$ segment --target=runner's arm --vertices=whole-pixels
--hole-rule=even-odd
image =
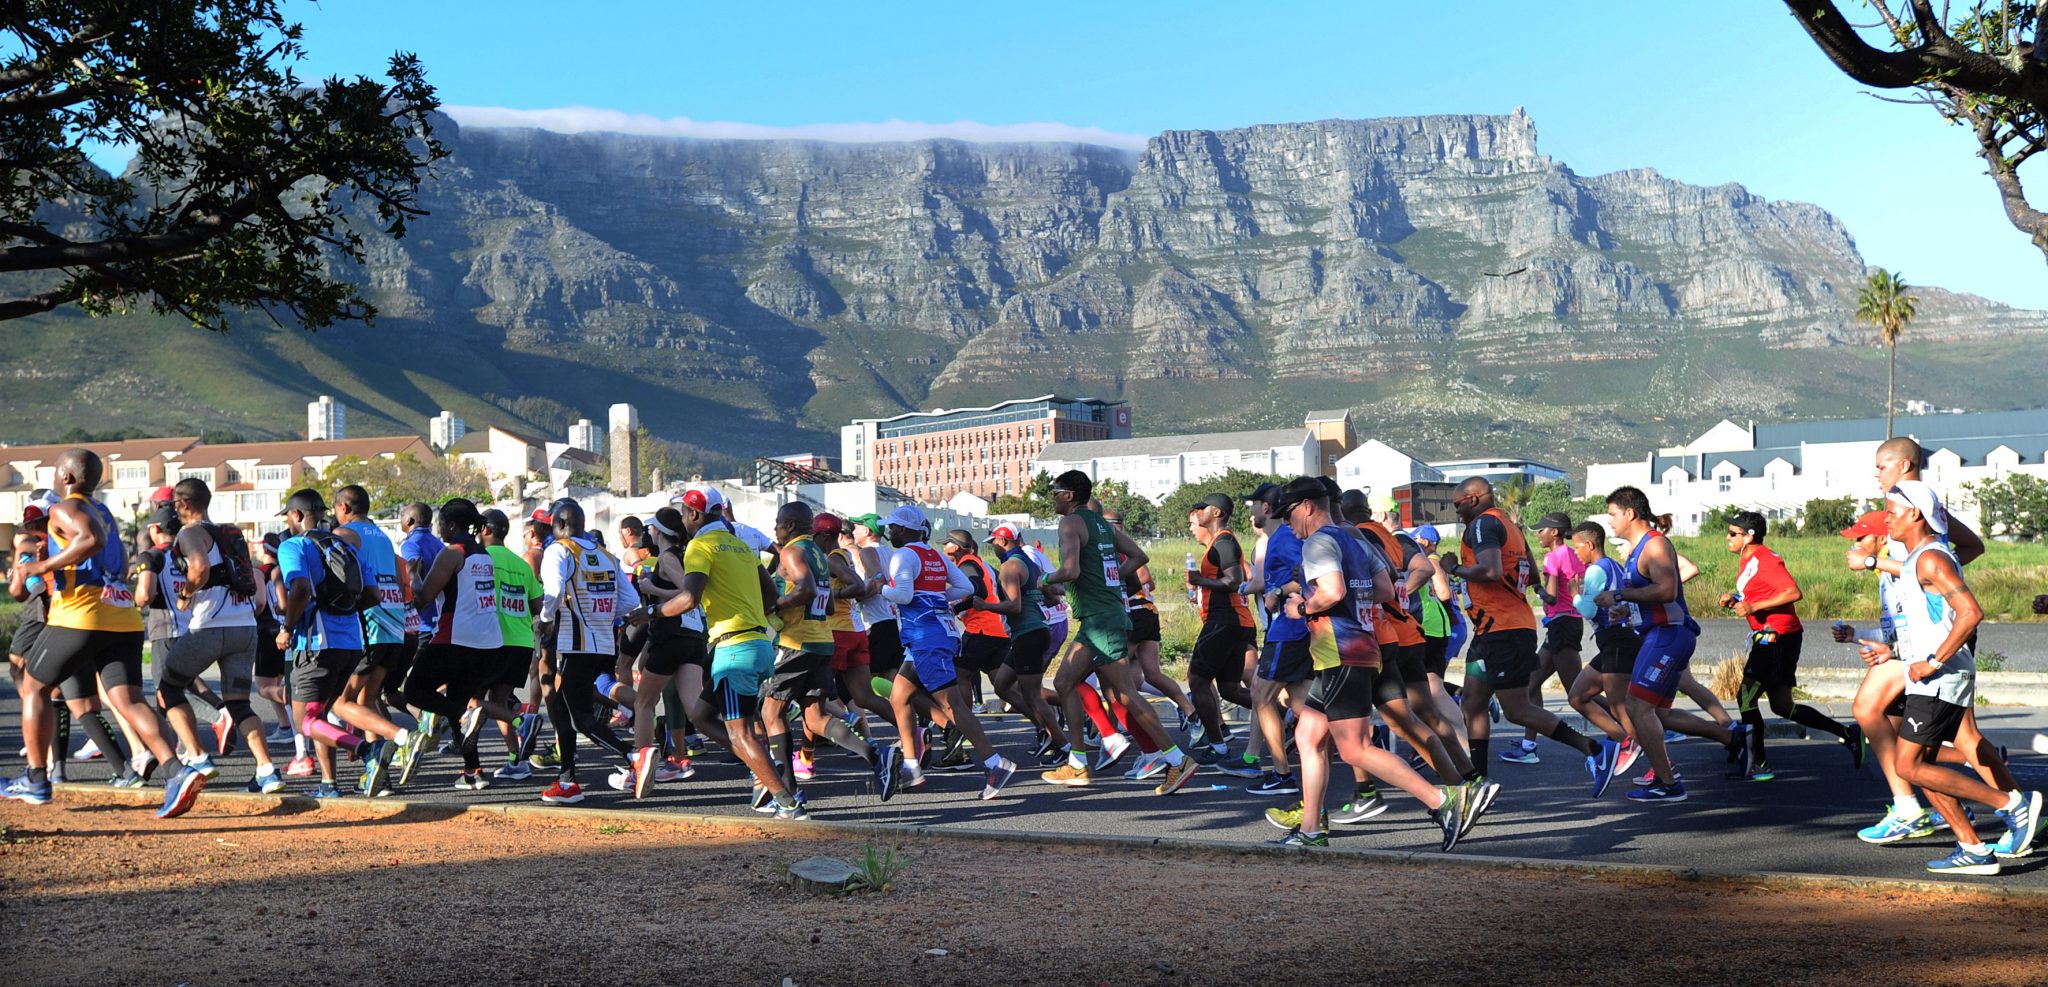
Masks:
[[[949,603],[970,597],[974,594],[973,586],[963,570],[950,560],[942,557],[947,572],[948,584],[945,594]]]
[[[208,586],[211,568],[207,560],[207,553],[212,541],[203,528],[195,524],[181,529],[173,544],[182,554],[185,571],[185,589],[187,597]],[[200,544],[202,538],[206,544]]]
[[[1668,539],[1657,538],[1642,547],[1636,568],[1646,581],[1644,586],[1620,588],[1611,591],[1617,598],[1628,602],[1654,605],[1668,603],[1677,599],[1679,594],[1679,572],[1676,560],[1679,556],[1668,544]],[[1630,592],[1636,593],[1636,597],[1627,597]]]
[[[782,577],[789,590],[773,600],[771,609],[781,610],[805,604],[810,600],[813,577],[810,564],[802,548],[794,543],[781,548],[778,553]]]
[[[887,563],[888,581],[880,591],[885,600],[899,605],[911,602],[915,596],[915,581],[919,573],[920,566],[916,554],[905,549],[897,549],[889,557]]]
[[[1021,616],[1023,612],[1024,581],[1026,573],[1025,567],[1019,559],[1011,559],[1001,564],[998,575],[1003,591],[998,602],[991,604],[978,599],[973,601],[976,609],[1014,617]]]
[[[1085,522],[1077,515],[1069,514],[1060,519],[1058,531],[1060,558],[1059,566],[1043,578],[1044,584],[1055,584],[1071,582],[1079,577],[1082,547],[1085,543]]]
[[[1144,567],[1149,561],[1149,556],[1126,532],[1121,526],[1111,526],[1116,550],[1127,558],[1124,564],[1134,567]],[[1065,558],[1064,549],[1064,527],[1063,530],[1063,559]],[[1232,582],[1229,587],[1234,590],[1236,583]]]
[[[701,572],[689,572],[684,575],[678,591],[656,607],[656,612],[663,617],[678,617],[696,607],[705,587],[708,583],[708,574]]]
[[[836,585],[831,592],[834,600],[864,599],[867,595],[867,584],[859,578],[858,574],[846,560],[836,555],[827,556],[829,571]]]
[[[1959,564],[1965,566],[1984,555],[1986,547],[1981,537],[1972,529],[1951,514],[1949,518],[1949,542]]]
[[[153,567],[145,563],[137,573],[134,597],[135,605],[139,608],[147,608],[152,606],[156,593],[156,579]]]
[[[543,594],[541,614],[542,621],[552,621],[556,619],[563,603],[563,597],[570,572],[571,560],[566,552],[558,549],[557,545],[552,545],[541,555],[541,574]]]
[[[102,548],[103,538],[92,523],[89,513],[75,501],[65,500],[53,505],[48,514],[48,526],[52,535],[62,534],[67,543],[62,551],[39,560],[24,564],[28,576],[39,576],[72,566],[93,556]]]
[[[1982,618],[1982,610],[1974,595],[1963,582],[1958,567],[1947,559],[1931,552],[1920,554],[1915,573],[1921,585],[1935,590],[1955,613],[1955,618],[1947,636],[1931,656],[1904,656],[1909,661],[1908,674],[1916,681],[1930,677],[1937,670],[1925,668],[1928,660],[1937,665],[1945,663],[1963,648],[1975,632]]]

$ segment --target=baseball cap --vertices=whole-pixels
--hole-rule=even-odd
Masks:
[[[171,508],[159,508],[151,513],[148,519],[148,524],[168,529],[178,527],[178,519],[176,513]]]
[[[688,507],[701,513],[710,513],[724,506],[726,500],[717,489],[712,487],[701,486],[690,488],[680,495],[671,499],[672,504]]]
[[[849,523],[855,526],[867,528],[870,532],[879,537],[884,534],[884,526],[879,515],[872,513],[865,513],[848,518]]]
[[[319,492],[310,488],[302,488],[289,495],[285,504],[275,516],[283,516],[293,511],[297,511],[318,517],[325,514],[326,506],[324,499]]]
[[[991,531],[989,536],[990,540],[999,539],[1010,541],[1019,541],[1018,534],[1015,529],[1007,525],[997,527]]]
[[[1841,530],[1840,535],[1847,538],[1856,539],[1874,535],[1881,536],[1888,533],[1886,518],[1888,512],[1881,510],[1864,513],[1848,528]]]
[[[1411,536],[1420,542],[1427,542],[1433,544],[1440,543],[1441,539],[1440,534],[1434,525],[1423,525],[1411,531]]]
[[[1339,513],[1347,520],[1358,518],[1370,520],[1371,512],[1367,495],[1361,490],[1344,490],[1339,499]]]
[[[1264,503],[1271,507],[1273,496],[1281,489],[1281,485],[1270,482],[1260,484],[1254,491],[1244,496],[1243,501],[1248,504],[1255,503]]]
[[[913,531],[922,532],[928,529],[929,523],[922,510],[912,504],[904,504],[893,510],[884,523],[889,526],[900,527]]]
[[[842,520],[838,515],[828,512],[820,512],[814,516],[812,527],[812,534],[829,534],[836,535],[842,533],[844,528]]]
[[[1229,496],[1218,492],[1213,492],[1203,496],[1198,502],[1199,507],[1216,508],[1226,520],[1231,517],[1235,503]]]
[[[1929,484],[1919,480],[1903,480],[1896,484],[1888,494],[1888,500],[1896,500],[1917,509],[1936,535],[1946,536],[1949,528],[1947,514],[1938,495]]]
[[[1275,513],[1283,514],[1304,501],[1313,500],[1329,500],[1329,493],[1319,478],[1303,476],[1290,481],[1274,494],[1273,499]]]
[[[171,502],[174,498],[174,490],[172,486],[166,485],[158,488],[153,492],[150,498],[150,502],[154,503],[161,502],[166,503]]]
[[[25,526],[29,524],[45,521],[47,516],[44,508],[32,502],[24,507],[20,525]]]
[[[552,514],[548,508],[542,507],[534,510],[530,516],[530,520],[546,524],[552,524]]]
[[[1534,527],[1534,530],[1553,529],[1561,531],[1569,531],[1573,526],[1572,521],[1568,515],[1562,512],[1551,512],[1543,515]]]

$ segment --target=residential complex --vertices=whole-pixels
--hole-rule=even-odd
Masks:
[[[1353,442],[1349,412],[1321,412],[1309,415],[1300,427],[1249,431],[1162,436],[1054,443],[1039,454],[1031,469],[1056,474],[1072,469],[1088,474],[1098,482],[1113,480],[1124,482],[1136,494],[1158,502],[1183,485],[1222,475],[1229,468],[1284,475],[1327,475],[1349,451]]]
[[[938,504],[963,491],[987,499],[1024,492],[1031,480],[1041,451],[1054,444],[1116,439],[1129,435],[1131,411],[1125,403],[1047,394],[983,407],[912,412],[888,418],[856,420],[841,429],[841,462],[844,473],[894,488],[925,504]]]
[[[1755,509],[1774,519],[1796,517],[1810,500],[1848,496],[1863,501],[1880,497],[1873,478],[1875,450],[1886,437],[1884,418],[1739,425],[1725,420],[1685,445],[1661,449],[1629,462],[1590,465],[1586,475],[1586,492],[1599,495],[1626,484],[1645,489],[1655,510],[1673,515],[1676,531],[1695,534],[1705,517],[1721,506]],[[1964,484],[2017,472],[2048,478],[2048,408],[2015,411],[1897,417],[1895,434],[1914,437],[1928,454],[1923,475],[1955,512],[1974,524],[1977,504],[1964,493]]]

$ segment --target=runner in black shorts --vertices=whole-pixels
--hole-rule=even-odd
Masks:
[[[1238,540],[1227,527],[1236,500],[1219,492],[1205,495],[1188,513],[1189,529],[1203,548],[1194,567],[1186,571],[1187,584],[1196,595],[1202,624],[1188,664],[1188,694],[1198,715],[1199,737],[1190,737],[1190,755],[1203,764],[1216,764],[1219,771],[1241,777],[1259,778],[1260,771],[1228,756],[1227,731],[1222,720],[1220,700],[1250,710],[1255,703],[1244,681],[1246,648],[1253,634],[1254,621],[1238,590],[1246,581],[1247,559]]]

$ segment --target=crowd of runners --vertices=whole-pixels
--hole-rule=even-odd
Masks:
[[[1182,683],[1163,671],[1155,562],[1092,497],[1093,481],[1078,470],[1053,478],[1057,549],[1050,554],[1012,529],[935,531],[917,506],[850,518],[783,504],[769,533],[739,523],[715,487],[693,487],[606,537],[566,498],[518,519],[464,500],[402,506],[395,544],[362,487],[293,492],[280,514],[286,530],[254,542],[210,520],[207,484],[188,478],[163,492],[132,551],[96,493],[103,464],[87,449],[61,457],[54,490],[19,523],[8,591],[27,608],[11,649],[27,768],[3,794],[46,804],[81,731],[121,787],[163,786],[160,818],[186,813],[232,751],[254,759],[249,792],[279,793],[301,778],[316,799],[402,790],[425,756],[460,758],[463,791],[532,781],[547,804],[578,804],[593,757],[607,785],[634,798],[694,776],[693,760],[718,747],[749,769],[753,809],[781,820],[808,818],[805,784],[841,749],[883,802],[950,772],[979,773],[984,801],[1012,789],[1021,761],[1054,787],[1139,781],[1170,797],[1203,771],[1241,778],[1287,846],[1327,847],[1330,829],[1386,813],[1396,788],[1445,852],[1484,818],[1503,785],[1488,774],[1556,752],[1584,760],[1594,800],[1621,779],[1634,803],[1683,802],[1688,790],[1668,743],[1691,736],[1713,741],[1734,781],[1772,780],[1763,709],[1839,740],[1852,767],[1874,757],[1893,799],[1884,816],[1855,835],[1877,845],[1952,830],[1958,847],[1928,870],[1981,876],[2030,851],[2042,808],[2040,792],[2023,792],[1975,721],[1973,642],[1981,612],[1962,574],[1984,545],[1918,477],[1921,449],[1901,438],[1878,449],[1875,488],[1886,500],[1847,530],[1846,566],[1869,573],[1884,616],[1875,630],[1832,627],[1869,665],[1848,724],[1794,700],[1802,594],[1755,511],[1733,513],[1724,533],[1740,570],[1734,585],[1701,588],[1641,489],[1609,493],[1605,525],[1552,514],[1536,521],[1534,548],[1482,478],[1456,488],[1459,544],[1445,547],[1433,524],[1403,530],[1359,493],[1314,476],[1203,497],[1187,518],[1201,551],[1186,560],[1186,587],[1201,624]],[[1699,633],[1687,592],[1749,622],[1753,640],[1732,714],[1689,670]],[[1000,707],[1034,727],[1034,743],[1001,751],[977,718]],[[1574,728],[1542,701],[1553,675],[1591,735]],[[1356,782],[1349,799],[1333,806],[1331,775],[1340,761]],[[1249,712],[1241,738],[1224,717],[1225,700]],[[1497,717],[1523,733],[1494,751]],[[193,703],[212,709],[207,737]]]

